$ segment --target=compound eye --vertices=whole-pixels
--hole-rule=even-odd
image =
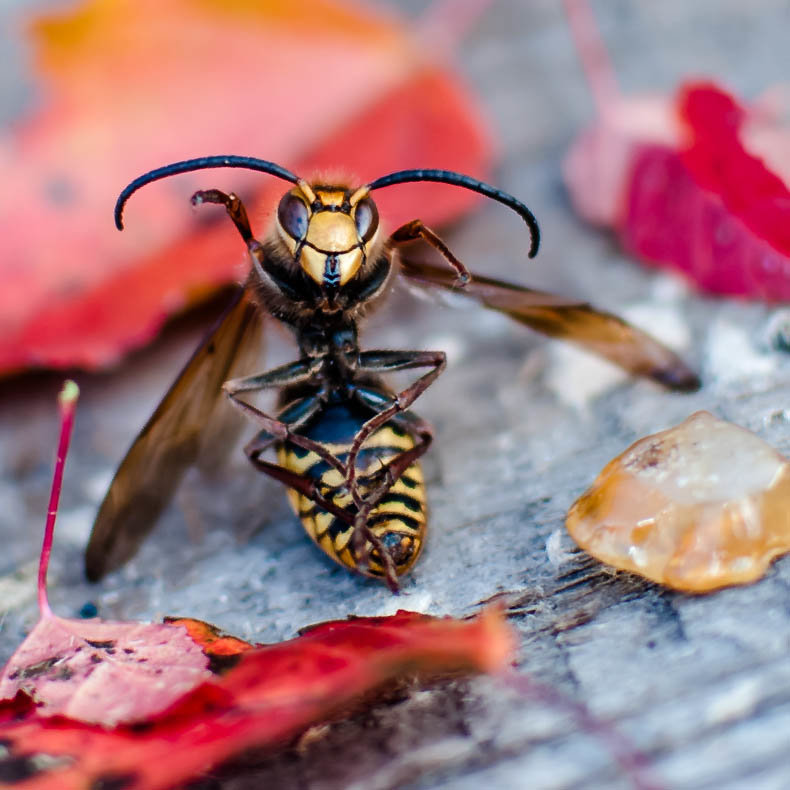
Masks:
[[[309,212],[304,202],[295,195],[288,193],[281,199],[278,209],[278,219],[281,225],[290,236],[297,240],[303,239],[306,235],[309,222]]]
[[[376,231],[378,226],[378,212],[375,204],[371,198],[364,198],[356,204],[354,215],[356,227],[358,235],[363,242],[367,242],[372,238]]]

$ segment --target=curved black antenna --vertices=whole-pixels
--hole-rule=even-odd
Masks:
[[[293,173],[279,165],[270,161],[255,158],[232,155],[225,156],[209,156],[176,162],[150,171],[136,178],[121,191],[116,203],[114,213],[116,228],[123,230],[122,212],[126,203],[133,193],[148,183],[174,175],[203,169],[218,168],[242,168],[264,172],[294,183],[298,182],[299,178]]]
[[[511,195],[490,185],[466,175],[451,171],[435,169],[415,169],[395,172],[377,179],[367,185],[369,190],[410,182],[428,181],[445,183],[466,188],[484,195],[507,206],[519,214],[528,226],[532,238],[528,255],[532,259],[537,253],[540,242],[540,231],[536,218],[528,207]]]

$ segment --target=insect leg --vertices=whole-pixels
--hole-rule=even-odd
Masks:
[[[374,488],[368,491],[364,498],[364,503],[371,503],[374,508],[395,482],[403,475],[406,470],[426,452],[433,440],[434,434],[433,427],[425,420],[412,413],[395,414],[390,420],[390,424],[398,426],[412,437],[415,443],[412,447],[399,453],[390,459],[374,472],[365,475],[366,484],[377,484]],[[360,399],[367,403],[364,392],[359,393]]]
[[[315,397],[315,404],[304,413],[297,422],[291,425],[270,415],[240,398],[238,393],[256,391],[298,383],[310,377],[304,372],[310,370],[310,363],[300,360],[248,378],[230,380],[225,382],[222,387],[233,405],[271,435],[271,439],[290,443],[313,452],[343,475],[347,474],[346,469],[342,462],[322,444],[295,432],[294,428],[310,419],[323,405],[319,397]]]
[[[415,219],[395,230],[390,237],[390,241],[396,244],[402,244],[411,242],[421,239],[437,250],[457,273],[456,284],[462,287],[470,281],[471,275],[463,263],[459,261],[441,238],[432,230],[423,224],[421,220]]]
[[[296,433],[297,429],[307,423],[322,407],[322,401],[317,396],[308,401],[306,406],[296,419],[287,422],[270,417],[260,410],[239,399],[233,400],[234,405],[253,420],[265,429],[245,445],[244,452],[251,457],[254,452],[257,457],[278,441],[290,440],[294,444],[293,438],[298,435],[302,439],[306,438]],[[282,433],[272,433],[269,429],[271,422],[267,421],[272,421],[286,426],[288,433],[287,439],[282,439]],[[304,449],[314,450],[313,440],[307,439],[310,446]],[[319,443],[317,446],[325,450],[324,446]],[[330,458],[334,457],[329,453]]]
[[[275,439],[266,439],[258,443],[252,442],[246,447],[245,451],[252,462],[260,471],[288,486],[348,524],[353,526],[354,516],[323,495],[319,490],[315,479],[305,475],[297,473],[278,464],[264,460],[259,457],[272,443]]]
[[[232,398],[239,393],[275,388],[279,388],[308,381],[317,373],[316,361],[303,359],[277,367],[262,373],[226,381],[223,385],[223,390]]]
[[[192,204],[196,206],[206,203],[210,203],[224,205],[228,214],[245,242],[249,245],[254,239],[246,210],[240,198],[234,193],[225,193],[217,189],[201,190],[194,193],[191,199]]]
[[[385,567],[385,574],[388,586],[393,592],[397,592],[399,588],[394,562],[382,543],[379,537],[374,534],[367,523],[371,507],[366,508],[361,518],[359,513],[355,516],[326,497],[320,491],[314,478],[295,472],[275,463],[263,460],[259,457],[276,439],[267,437],[263,439],[257,438],[245,448],[249,458],[259,470],[286,485],[354,528],[355,549],[358,553],[356,535],[360,536],[361,551],[357,556],[364,554],[365,541],[369,541],[379,554]],[[386,480],[376,491],[376,503],[384,496],[393,483]],[[407,464],[393,480],[397,478],[409,464]],[[340,464],[339,458],[334,457],[335,463]],[[419,456],[415,454],[413,460]],[[359,565],[364,567],[364,562]]]
[[[433,382],[443,370],[446,364],[446,354],[441,351],[369,351],[360,353],[358,369],[366,372],[379,373],[425,367],[432,368],[389,401],[379,404],[380,412],[365,422],[355,436],[346,459],[347,472],[346,477],[349,488],[353,494],[356,471],[356,460],[364,442],[368,437],[397,414],[406,410]]]
[[[379,482],[357,505],[358,510],[353,524],[352,544],[354,553],[361,565],[367,565],[366,540],[378,551],[385,573],[385,578],[390,589],[395,593],[399,588],[395,564],[390,553],[382,549],[380,538],[374,535],[368,524],[368,520],[371,513],[405,471],[426,452],[433,439],[433,428],[428,422],[412,414],[397,414],[389,421],[401,427],[415,439],[415,445],[392,458],[374,473],[366,476],[366,482]]]
[[[262,268],[265,256],[262,244],[254,238],[246,210],[240,198],[234,193],[225,193],[217,189],[196,191],[190,200],[194,206],[204,203],[211,203],[224,205],[229,216],[245,242],[253,261],[254,266],[258,271]]]

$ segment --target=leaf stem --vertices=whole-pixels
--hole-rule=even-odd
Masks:
[[[593,97],[599,116],[605,116],[608,110],[620,94],[614,69],[604,42],[601,36],[588,0],[564,0],[565,11],[570,27],[573,40]]]
[[[53,539],[55,523],[62,484],[63,473],[72,431],[79,389],[74,381],[66,380],[58,397],[61,424],[60,433],[47,516],[38,572],[38,600],[41,617],[44,618],[53,616],[47,597],[46,580]]]
[[[650,762],[645,754],[638,750],[615,726],[597,717],[583,704],[568,697],[560,691],[546,684],[538,682],[523,674],[510,669],[498,674],[506,685],[515,690],[524,697],[539,701],[570,714],[582,730],[600,739],[613,757],[635,790],[663,790],[664,785],[652,776]]]

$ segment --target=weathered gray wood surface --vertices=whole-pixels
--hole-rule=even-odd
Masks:
[[[304,537],[277,486],[258,478],[237,453],[219,481],[206,484],[194,475],[137,561],[96,588],[81,580],[81,549],[114,465],[201,332],[196,320],[184,320],[114,374],[77,376],[83,390],[51,572],[51,598],[57,612],[74,616],[86,601],[96,601],[103,617],[131,619],[183,613],[210,620],[243,637],[261,641],[284,639],[309,622],[355,614],[383,614],[400,607],[458,615],[473,613],[479,602],[499,593],[513,606],[513,624],[522,639],[520,671],[559,689],[617,727],[648,755],[659,782],[674,788],[790,788],[790,559],[780,560],[760,584],[703,597],[687,597],[606,569],[580,554],[546,550],[572,548],[562,526],[565,510],[608,460],[635,439],[705,408],[751,429],[790,453],[789,359],[761,343],[771,312],[759,306],[699,299],[624,260],[611,239],[579,224],[568,207],[558,172],[562,153],[592,111],[558,2],[496,2],[463,48],[463,68],[503,138],[503,162],[497,182],[531,204],[544,227],[544,248],[537,261],[526,263],[524,229],[502,209],[488,205],[451,234],[452,246],[472,268],[584,298],[690,338],[689,356],[702,370],[706,387],[694,396],[668,395],[643,382],[624,382],[589,402],[579,392],[599,374],[575,366],[564,352],[491,314],[431,307],[402,293],[370,323],[368,346],[445,348],[452,364],[417,407],[437,427],[438,441],[426,463],[430,484],[432,533],[427,551],[397,599],[375,582],[353,577],[324,559]],[[302,749],[270,757],[222,779],[221,788],[278,787],[342,788],[609,788],[629,785],[600,740],[583,733],[567,714],[541,702],[524,702],[488,679],[415,690],[338,725]],[[659,3],[598,2],[594,6],[625,90],[670,91],[687,74],[713,74],[747,98],[790,74],[790,7],[780,0]],[[61,375],[37,375],[3,383],[0,429],[0,601],[3,610],[0,658],[6,658],[35,619],[34,577],[56,436],[53,400]],[[274,331],[269,359],[286,359],[292,350]],[[16,95],[9,82],[1,95],[10,102]],[[424,4],[414,0],[406,8],[415,14]]]

